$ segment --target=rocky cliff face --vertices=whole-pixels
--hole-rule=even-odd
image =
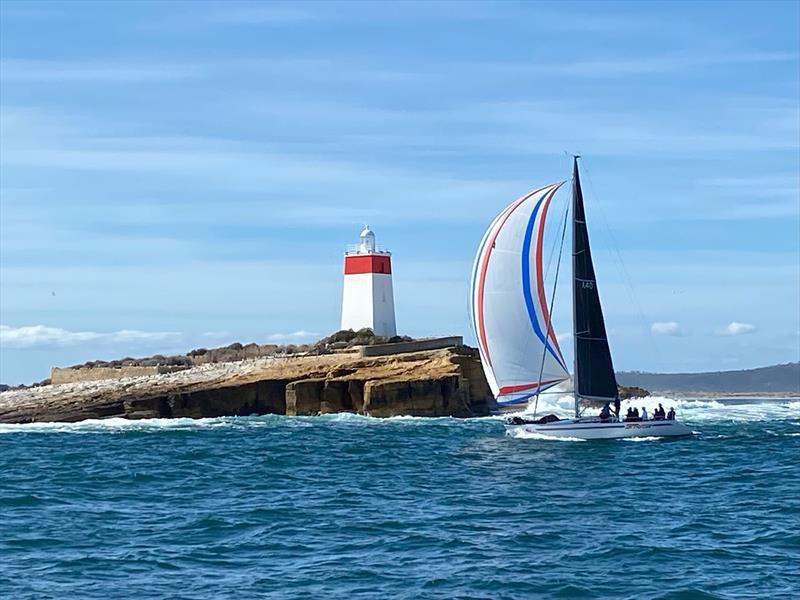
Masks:
[[[494,402],[477,358],[472,349],[465,347],[370,358],[363,358],[354,353],[288,358],[260,358],[235,362],[202,365],[179,372],[109,381],[80,382],[10,391],[0,394],[0,422],[19,423],[42,421],[76,421],[91,418],[121,417],[134,419],[190,417],[194,418],[262,414],[312,415],[346,411],[380,417],[400,415],[469,417],[489,414]]]

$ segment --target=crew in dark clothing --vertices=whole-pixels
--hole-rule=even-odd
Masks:
[[[658,407],[654,412],[654,419],[657,420],[661,420],[665,419],[665,411],[660,402],[658,406]]]
[[[601,411],[599,416],[602,421],[606,421],[610,418],[611,408],[610,410],[610,405],[607,401],[603,407]]]
[[[671,407],[669,412],[667,414],[667,420],[675,420],[676,415],[675,412],[674,407]]]
[[[616,397],[614,401],[614,412],[617,419],[619,419],[620,409],[620,401],[619,397]]]
[[[640,420],[640,416],[638,408],[634,407],[633,410],[633,414],[634,420]]]
[[[629,407],[626,414],[626,421],[632,421],[634,418],[634,412],[632,407]]]

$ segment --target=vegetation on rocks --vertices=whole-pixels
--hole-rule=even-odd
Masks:
[[[98,367],[163,366],[189,367],[212,363],[234,362],[247,359],[300,354],[318,355],[338,350],[343,350],[359,346],[408,341],[413,341],[409,336],[395,336],[390,338],[378,336],[368,327],[357,331],[349,330],[341,330],[312,344],[288,344],[284,345],[251,343],[243,344],[238,342],[222,347],[209,349],[205,348],[194,349],[183,355],[166,355],[158,354],[149,357],[137,358],[128,357],[110,361],[90,361],[70,367],[74,369],[85,368],[89,369]]]

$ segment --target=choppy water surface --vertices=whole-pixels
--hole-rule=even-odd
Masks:
[[[669,401],[698,433],[693,439],[575,442],[507,438],[500,421],[402,418],[382,420],[346,415],[311,418],[264,417],[199,420],[108,421],[0,427],[0,596],[6,598],[537,598],[790,598],[800,590],[800,401],[677,402]],[[549,408],[568,408],[568,398]]]

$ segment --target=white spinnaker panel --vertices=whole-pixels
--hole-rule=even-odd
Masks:
[[[544,286],[543,259],[546,253],[543,247],[544,226],[550,202],[561,182],[526,194],[504,209],[492,223],[483,238],[473,268],[471,299],[472,316],[484,370],[491,388],[500,405],[514,404],[526,401],[530,396],[570,378],[549,319],[546,290]]]

